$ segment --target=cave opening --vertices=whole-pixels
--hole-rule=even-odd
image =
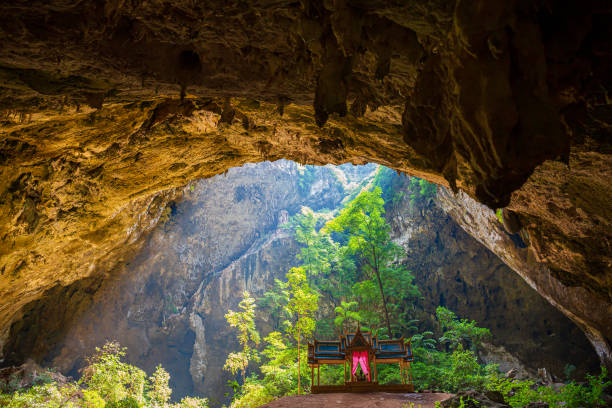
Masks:
[[[80,281],[28,305],[24,318],[12,326],[6,350],[10,365],[32,358],[78,379],[94,348],[114,339],[127,349],[127,361],[151,373],[159,363],[169,372],[174,401],[190,395],[228,402],[228,381],[241,380],[224,369],[228,354],[240,348],[234,331],[225,318],[228,310],[236,310],[245,289],[256,301],[255,326],[263,340],[273,331],[282,332],[283,317],[273,302],[276,280],[285,281],[290,269],[304,264],[308,240],[298,235],[299,217],[311,217],[313,239],[361,195],[378,190],[384,222],[391,242],[402,252],[393,258],[385,277],[395,336],[420,339],[430,346],[436,340],[440,349],[449,352],[449,345],[440,340],[444,331],[436,308],[443,307],[492,331],[480,345],[469,343],[479,364],[497,364],[502,372],[513,370],[521,377],[535,377],[542,366],[560,380],[571,370],[576,379],[597,370],[598,358],[580,329],[545,300],[487,248],[467,233],[446,209],[453,196],[446,188],[375,164],[311,166],[284,160],[233,167],[223,174],[193,182],[170,195],[160,194],[149,203],[155,227],[141,237],[132,254],[114,267],[111,280],[89,279]],[[383,315],[372,275],[364,272],[364,261],[354,254],[348,256],[348,237],[336,231],[327,238],[332,243],[317,264],[326,271],[311,275],[308,280],[320,295],[312,338],[332,340],[345,330],[354,330],[357,324],[385,336]],[[420,389],[436,386],[423,380],[416,369],[415,382]],[[397,381],[396,371],[383,371],[383,381]],[[501,223],[492,210],[483,206],[497,229]],[[326,379],[338,380],[339,373],[330,368],[324,374]],[[252,376],[264,362],[253,362],[248,371]],[[337,324],[343,312],[346,322]],[[343,270],[342,261],[352,265]],[[341,252],[346,259],[338,261]]]
[[[235,390],[266,399],[278,384],[260,377],[249,384],[240,373],[228,375],[221,357],[237,347],[223,313],[238,309],[237,280],[264,288],[261,271],[305,247],[277,224],[300,213],[302,205],[286,206],[313,191],[310,181],[325,172],[346,172],[277,162],[282,159],[313,165],[375,163],[440,185],[432,198],[420,193],[428,184],[384,170],[393,180],[392,195],[381,191],[390,238],[404,252],[391,263],[396,274],[409,270],[421,297],[400,300],[394,292],[386,310],[396,322],[420,321],[402,329],[363,321],[363,326],[412,337],[421,360],[413,363],[421,389],[463,392],[481,376],[485,361],[502,360],[499,367],[530,366],[538,383],[527,386],[514,371],[476,388],[504,393],[497,401],[516,408],[544,400],[554,408],[611,404],[608,396],[592,397],[604,384],[580,384],[585,372],[597,373],[597,362],[612,372],[612,143],[611,131],[612,15],[608,2],[543,0],[529,1],[262,1],[53,1],[0,3],[0,327],[0,406],[63,405],[93,397],[88,406],[166,406],[165,372],[154,367],[160,361],[172,375],[173,396],[208,395],[215,406]],[[156,378],[142,381],[141,372],[123,365],[137,384],[160,385],[131,395],[123,384],[114,395],[65,380],[59,373],[88,374],[86,355],[113,334],[129,349],[126,358]],[[271,188],[242,180],[219,200],[216,215],[194,217],[198,207],[216,192],[200,195],[206,179],[227,172],[226,181],[240,173],[242,165],[262,162],[266,165],[295,167],[296,181],[289,183],[278,173],[268,179],[296,194],[271,204]],[[314,279],[311,283],[324,298],[317,313],[334,315],[338,306],[351,322],[376,300],[351,306],[351,297]],[[318,189],[305,212],[316,218],[317,233],[340,213],[324,208],[323,193],[346,195],[344,189]],[[265,317],[276,327],[284,320],[257,305],[256,326],[266,338]],[[470,357],[478,327],[492,330],[485,349],[476,347],[476,362]],[[265,356],[248,373],[262,376],[279,368]],[[362,292],[385,285],[359,279],[345,286]],[[343,223],[339,221],[328,242],[344,249]],[[344,257],[358,272],[367,270],[365,259],[354,252]],[[314,326],[320,338],[337,327],[325,317],[329,327]],[[203,406],[203,401],[188,399],[172,407]],[[467,339],[451,342],[460,327],[470,332]],[[221,286],[217,272],[235,266]],[[38,363],[59,368],[57,373],[38,370]],[[476,323],[449,318],[445,309]],[[241,222],[262,226],[244,233]],[[460,405],[465,394],[454,397],[446,405]],[[202,224],[218,234],[202,237]],[[206,299],[231,299],[222,307]],[[118,346],[109,345],[108,354],[119,356]],[[478,375],[463,384],[469,369]],[[389,285],[391,293],[409,280]],[[256,248],[269,244],[269,257]],[[249,165],[249,174],[258,174],[260,167]],[[484,406],[487,397],[471,393]],[[418,367],[427,357],[429,371]],[[435,378],[455,378],[441,385]],[[218,265],[209,259],[225,255]],[[450,331],[440,328],[445,317]]]

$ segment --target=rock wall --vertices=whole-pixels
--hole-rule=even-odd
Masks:
[[[247,166],[230,170],[226,175],[200,181],[174,194],[175,199],[161,213],[158,227],[143,239],[134,255],[102,279],[87,279],[53,292],[27,306],[24,318],[12,326],[7,345],[7,363],[18,363],[30,357],[76,377],[85,357],[105,341],[116,340],[128,348],[128,360],[150,372],[160,363],[171,373],[174,398],[195,393],[223,401],[230,374],[221,370],[228,352],[239,347],[223,316],[228,310],[236,308],[244,289],[259,297],[295,263],[299,248],[288,231],[280,226],[304,204],[316,209],[337,207],[374,171],[372,166],[327,167],[303,170],[294,163],[282,161]],[[596,369],[597,361],[584,335],[567,319],[546,302],[493,254],[462,230],[434,201],[410,200],[411,191],[405,191],[404,197],[389,208],[387,215],[397,240],[407,251],[406,264],[414,273],[424,296],[415,309],[415,317],[421,320],[423,329],[437,329],[433,311],[440,303],[492,330],[492,345],[483,358],[526,370],[546,367],[560,377],[565,363],[577,365],[579,374]],[[272,323],[267,316],[258,314],[257,327],[264,333],[271,331]],[[396,192],[406,189],[407,178],[394,176]]]
[[[580,327],[592,344],[601,361],[609,367],[612,363],[612,353],[610,343],[612,336],[612,309],[607,301],[598,295],[589,292],[583,287],[569,285],[558,279],[542,264],[537,261],[531,247],[527,246],[525,241],[529,242],[530,236],[521,229],[513,229],[512,218],[504,216],[503,223],[498,220],[492,210],[474,201],[462,193],[456,195],[445,189],[440,189],[438,195],[440,205],[460,226],[493,252],[547,300]],[[538,227],[531,225],[530,231]]]
[[[11,324],[23,318],[27,305],[87,280],[101,281],[137,250],[141,215],[161,203],[159,193],[249,162],[286,158],[309,163],[377,162],[460,190],[491,207],[510,207],[515,213],[515,226],[526,231],[542,277],[551,276],[565,286],[585,289],[579,301],[555,300],[558,306],[572,315],[589,315],[589,296],[595,293],[607,309],[611,303],[612,239],[610,130],[611,12],[609,2],[594,0],[430,1],[361,0],[252,2],[176,0],[69,2],[56,0],[40,3],[18,0],[0,4],[0,215],[0,346],[5,344]],[[585,331],[604,333],[608,327],[584,318]],[[548,300],[555,296],[544,284],[537,287]]]
[[[493,252],[466,232],[448,213],[441,199],[426,199],[417,195],[413,199],[408,191],[402,198],[389,208],[387,216],[391,223],[396,242],[405,248],[407,255],[405,264],[415,275],[415,281],[421,290],[423,297],[418,303],[415,317],[423,321],[425,328],[439,332],[439,328],[435,320],[435,310],[438,305],[448,307],[462,317],[476,320],[480,326],[490,328],[493,337],[482,356],[485,360],[499,363],[503,369],[511,365],[527,374],[543,366],[562,379],[565,364],[572,364],[578,367],[577,375],[598,371],[598,360],[586,337],[577,326],[540,296]],[[405,178],[397,187],[401,190],[408,183]],[[446,192],[439,191],[438,198]]]
[[[229,348],[237,347],[223,317],[227,310],[236,307],[245,288],[260,296],[277,277],[283,277],[297,252],[296,244],[281,225],[304,204],[316,209],[336,206],[365,177],[371,174],[375,166],[343,170],[325,167],[304,169],[292,162],[280,161],[231,169],[226,175],[200,181],[180,191],[182,199],[170,202],[162,213],[157,228],[146,237],[129,259],[113,270],[103,279],[85,279],[28,304],[24,318],[10,328],[5,364],[12,364],[33,357],[76,377],[83,358],[107,340],[117,340],[129,350],[128,359],[149,371],[161,362],[171,373],[175,397],[195,392],[222,398],[226,381],[231,377],[221,370]]]

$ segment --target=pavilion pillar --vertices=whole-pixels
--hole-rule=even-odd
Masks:
[[[314,384],[314,365],[311,365],[311,390]]]

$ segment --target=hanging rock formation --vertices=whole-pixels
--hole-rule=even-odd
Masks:
[[[533,254],[523,241],[523,235],[508,232],[507,222],[504,217],[503,224],[498,220],[492,210],[476,202],[462,193],[455,195],[445,189],[439,189],[438,198],[441,206],[462,228],[488,248],[517,273],[533,288],[541,294],[552,304],[568,316],[580,327],[591,342],[601,361],[612,361],[612,355],[610,351],[610,338],[612,338],[612,311],[609,304],[596,295],[590,294],[586,288],[566,286],[552,274],[545,265],[537,262],[533,259]]]
[[[19,0],[0,5],[0,209],[0,344],[5,344],[11,325],[23,318],[24,306],[88,279],[100,280],[132,254],[139,237],[154,225],[169,198],[162,191],[185,186],[189,181],[218,174],[243,163],[282,158],[311,163],[375,162],[452,187],[491,207],[508,207],[509,228],[521,234],[539,268],[519,271],[529,281],[549,278],[581,297],[573,300],[554,296],[554,288],[536,284],[536,289],[588,332],[602,334],[596,342],[606,363],[611,365],[608,328],[591,316],[591,298],[609,312],[612,301],[612,185],[610,77],[612,11],[607,1],[362,1],[358,0],[262,2],[220,1],[200,3],[189,0],[136,2],[109,0],[73,3],[56,0],[40,4]]]

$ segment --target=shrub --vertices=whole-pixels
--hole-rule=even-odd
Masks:
[[[53,382],[49,384],[39,385],[22,390],[17,391],[12,394],[2,395],[0,398],[3,407],[10,408],[72,408],[78,406],[71,401],[71,397],[76,393],[78,387],[74,385],[59,386]]]
[[[106,404],[105,408],[141,408],[141,404],[133,397],[126,397],[118,401],[110,401]]]
[[[543,402],[548,403],[550,408],[560,408],[601,407],[605,406],[605,402],[601,397],[605,388],[612,385],[611,381],[607,380],[607,370],[603,367],[599,376],[587,375],[588,385],[582,385],[571,382],[556,389],[550,386],[536,386],[534,382],[530,380],[520,380],[494,377],[490,377],[487,387],[488,389],[501,392],[504,396],[507,402],[513,407],[522,407],[527,405],[532,402]]]
[[[208,408],[208,400],[204,398],[188,397],[186,397],[182,399],[180,403],[174,405],[173,408]]]
[[[240,397],[234,400],[230,406],[230,408],[239,408],[258,407],[274,400],[276,398],[268,392],[265,386],[250,378],[242,387]]]
[[[96,350],[94,356],[88,359],[88,365],[84,370],[83,378],[77,383],[59,384],[53,381],[49,370],[33,379],[33,387],[21,388],[21,379],[13,378],[15,389],[0,391],[0,406],[8,408],[119,408],[208,408],[207,399],[188,397],[173,405],[169,402],[172,391],[169,385],[170,375],[159,365],[148,381],[143,370],[121,361],[126,352],[117,342],[111,342]]]
[[[122,362],[121,359],[125,354],[125,349],[115,342],[109,342],[101,348],[96,348],[96,353],[88,360],[90,364],[85,368],[83,377],[81,380],[89,389],[97,392],[105,400],[112,403],[122,401],[129,397],[133,398],[140,404],[144,403],[144,393],[146,381],[146,377],[144,371],[137,367]]]
[[[474,353],[470,350],[464,350],[460,344],[457,349],[450,355],[450,369],[446,377],[448,388],[454,392],[460,390],[471,389],[475,389],[479,390],[484,388],[485,381],[484,370],[478,362]]]
[[[97,392],[93,390],[86,389],[82,391],[83,393],[83,400],[88,408],[105,408],[106,404],[104,400]]]
[[[170,376],[167,371],[166,372],[160,364],[150,378],[149,377],[150,385],[148,395],[150,401],[154,407],[162,407],[166,405],[170,399],[173,390],[169,387]]]
[[[448,309],[440,306],[436,309],[436,316],[442,327],[445,331],[439,341],[442,343],[448,343],[451,349],[457,349],[460,345],[475,351],[483,340],[491,336],[490,329],[477,327],[475,321],[469,321],[466,319],[458,319],[455,313]]]

